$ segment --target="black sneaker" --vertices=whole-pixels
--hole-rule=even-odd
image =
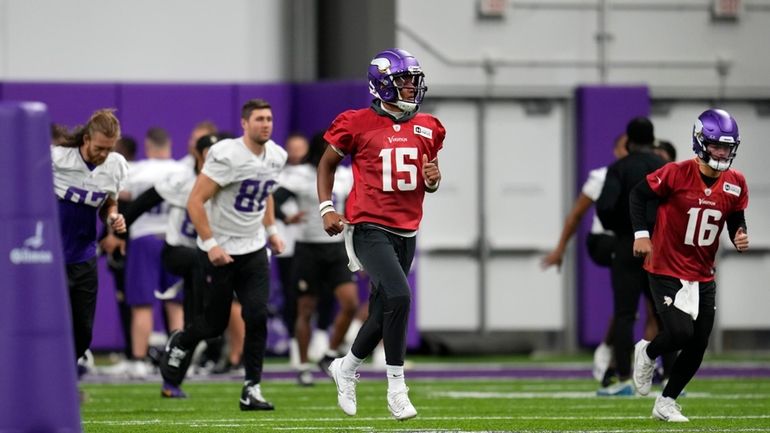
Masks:
[[[331,364],[336,358],[328,355],[324,355],[322,359],[318,361],[318,365],[321,370],[322,371],[330,378],[332,378],[332,375],[329,369],[329,367]]]
[[[178,387],[182,383],[192,360],[193,351],[185,349],[179,345],[178,341],[182,331],[175,331],[169,338],[160,361],[160,372],[165,382]]]
[[[306,387],[314,386],[314,379],[313,374],[310,370],[306,369],[307,370],[301,370],[298,372],[297,379],[298,385]]]
[[[274,410],[274,406],[269,402],[265,400],[261,393],[260,384],[248,384],[243,387],[241,396],[239,402],[241,411],[262,410]]]
[[[602,378],[601,385],[602,388],[606,388],[618,382],[618,378],[617,373],[614,367],[609,367],[606,371],[604,377]]]

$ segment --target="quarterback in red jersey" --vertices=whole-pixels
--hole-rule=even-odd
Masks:
[[[715,256],[719,245],[719,237],[725,224],[735,247],[740,252],[746,251],[749,244],[744,213],[748,205],[748,189],[743,174],[730,168],[740,143],[738,125],[734,118],[724,110],[710,108],[699,116],[693,129],[693,149],[698,157],[691,160],[668,164],[647,176],[631,193],[631,217],[635,232],[634,255],[646,257],[645,269],[650,273],[650,286],[657,309],[664,323],[663,332],[650,342],[642,340],[636,344],[633,378],[638,391],[642,395],[649,393],[655,360],[660,354],[680,350],[669,381],[655,403],[652,413],[655,418],[671,422],[687,422],[675,400],[700,367],[714,322],[716,285],[714,279]],[[644,215],[645,206],[649,200],[659,200],[655,229],[651,242]]]
[[[368,71],[369,87],[374,99],[370,108],[342,112],[333,122],[324,137],[329,144],[318,166],[317,186],[324,229],[331,236],[344,232],[351,270],[365,269],[371,280],[369,314],[347,355],[332,362],[329,371],[337,385],[339,405],[347,415],[356,415],[356,370],[382,338],[386,355],[388,384],[387,401],[392,415],[399,420],[415,417],[417,413],[409,399],[403,370],[411,295],[407,277],[415,251],[415,236],[422,218],[424,193],[436,192],[441,178],[437,155],[443,145],[445,129],[437,118],[417,111],[426,91],[423,72],[416,58],[408,52],[400,49],[389,49],[379,53],[371,60]],[[345,155],[351,155],[354,183],[346,205],[345,218],[335,210],[332,195],[335,170]]]

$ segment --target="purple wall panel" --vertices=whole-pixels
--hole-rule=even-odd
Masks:
[[[238,85],[235,89],[235,103],[237,115],[237,126],[236,135],[242,135],[243,131],[240,125],[240,108],[247,100],[257,98],[263,99],[271,103],[274,120],[273,140],[280,145],[283,146],[285,139],[292,130],[292,87],[290,84],[256,84],[254,85]]]
[[[3,100],[28,101],[38,101],[43,102],[47,105],[52,122],[59,123],[70,127],[85,124],[94,110],[102,108],[118,108],[118,84],[48,83],[12,82],[1,83]]]
[[[584,86],[576,89],[577,159],[577,182],[578,194],[590,170],[611,164],[614,160],[612,153],[614,139],[625,130],[625,126],[632,117],[649,114],[650,102],[647,86],[620,86],[616,87],[594,86]],[[603,340],[612,311],[612,292],[608,268],[599,267],[593,263],[587,253],[585,246],[586,235],[590,232],[591,219],[588,214],[581,223],[577,238],[578,252],[578,333],[580,345],[595,346]],[[643,321],[639,319],[636,330],[639,335]]]
[[[295,85],[292,118],[294,130],[301,132],[310,137],[320,131],[327,129],[338,114],[346,110],[364,108],[370,104],[372,98],[368,91],[368,84],[364,81],[346,81],[342,82],[331,82]]]
[[[119,86],[119,99],[120,103],[118,115],[121,121],[124,134],[133,136],[137,141],[137,159],[144,158],[143,138],[148,128],[155,126],[164,127],[171,136],[173,143],[173,156],[178,159],[187,153],[187,145],[190,133],[196,123],[206,120],[213,121],[221,129],[239,136],[241,129],[235,129],[238,108],[235,102],[234,85],[180,84],[124,84]]]

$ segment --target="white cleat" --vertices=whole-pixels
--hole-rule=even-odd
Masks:
[[[607,370],[612,359],[612,347],[603,342],[595,349],[593,356],[593,376],[597,381],[601,382],[604,377]]]
[[[343,358],[337,358],[328,366],[332,377],[336,384],[338,393],[338,404],[345,414],[349,416],[355,416],[357,411],[356,392],[356,385],[359,379],[359,374],[347,375],[342,372],[342,366]]]
[[[395,419],[400,420],[406,420],[415,417],[417,413],[408,396],[408,392],[409,388],[404,388],[403,390],[394,392],[388,392],[387,396],[388,408]]]
[[[650,359],[646,352],[646,349],[650,342],[643,339],[635,344],[634,359],[634,365],[633,378],[634,384],[639,394],[645,396],[649,394],[651,387],[655,365],[654,361]]]
[[[657,397],[652,412],[652,417],[667,422],[689,422],[689,419],[681,414],[681,407],[676,402],[676,400],[661,395]]]

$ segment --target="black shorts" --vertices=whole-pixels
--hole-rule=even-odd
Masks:
[[[673,304],[676,298],[677,293],[683,286],[681,280],[673,277],[656,274],[649,274],[650,287],[654,304],[657,311],[660,315],[674,307]],[[699,283],[699,314],[709,310],[713,312],[715,305],[716,283],[713,281]]]
[[[296,242],[294,254],[292,278],[294,288],[299,295],[310,294],[318,296],[328,291],[332,291],[341,284],[355,282],[354,275],[347,267],[348,257],[343,242],[325,243],[316,243]]]

